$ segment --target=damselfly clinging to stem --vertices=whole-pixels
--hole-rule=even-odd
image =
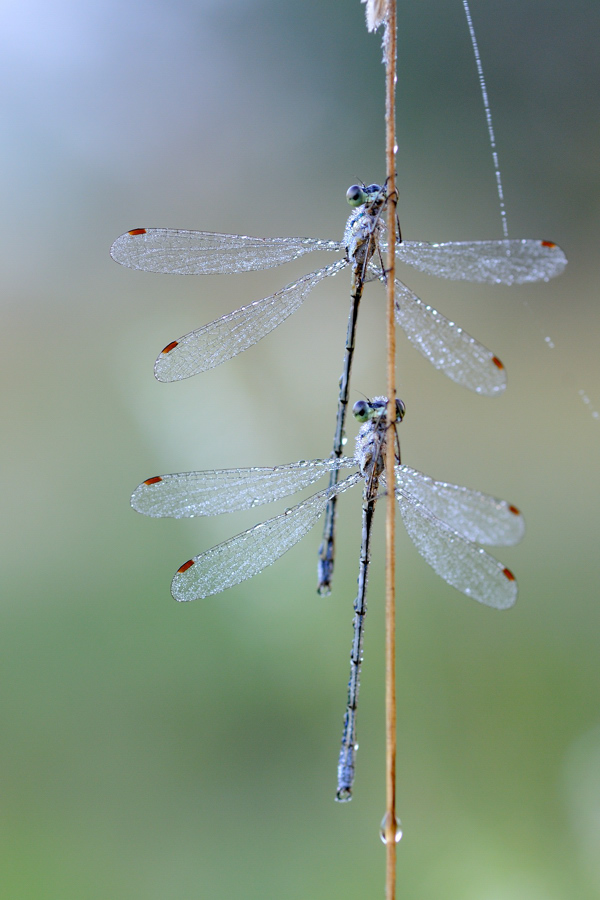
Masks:
[[[519,542],[525,527],[519,510],[503,501],[467,488],[439,482],[401,463],[397,432],[386,423],[386,397],[355,403],[354,415],[361,424],[354,456],[306,461],[269,468],[229,469],[156,476],[140,484],[131,497],[132,508],[148,516],[176,518],[211,515],[249,508],[289,496],[327,474],[349,468],[359,469],[344,480],[321,490],[288,510],[184,562],[173,578],[171,589],[174,599],[181,601],[205,598],[254,576],[280,557],[307,533],[325,511],[330,500],[363,480],[362,535],[347,704],[338,769],[337,800],[347,800],[351,798],[356,744],[355,719],[362,651],[372,521],[376,501],[385,489],[384,464],[387,436],[396,442],[395,492],[406,529],[420,555],[449,584],[483,604],[502,610],[514,605],[518,588],[511,572],[476,544],[507,546]],[[397,423],[405,414],[403,402],[397,401]]]
[[[346,194],[354,210],[348,219],[342,242],[310,238],[256,237],[167,229],[135,229],[117,238],[111,249],[112,258],[126,266],[156,273],[189,274],[233,273],[271,268],[315,250],[342,252],[344,257],[291,283],[273,295],[244,306],[168,344],[155,362],[155,377],[162,382],[178,381],[214,367],[258,342],[298,308],[315,285],[349,265],[351,269],[351,303],[332,454],[337,459],[342,453],[358,307],[366,281],[386,279],[382,264],[386,249],[385,225],[381,214],[387,200],[385,188],[375,184],[366,187],[353,185]],[[552,242],[539,240],[498,240],[494,241],[431,243],[406,241],[397,243],[396,259],[426,273],[448,279],[481,283],[512,285],[547,280],[559,274],[567,263],[563,251]],[[495,396],[505,389],[506,379],[504,368],[498,357],[448,319],[423,302],[402,282],[395,280],[396,322],[402,327],[411,343],[437,368],[459,384],[486,396]],[[318,591],[325,594],[329,593],[334,561],[335,493],[331,494],[320,552]],[[337,482],[338,470],[331,469],[331,488]]]

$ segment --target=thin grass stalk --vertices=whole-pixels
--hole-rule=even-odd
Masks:
[[[396,668],[395,551],[395,441],[390,429],[386,452],[386,475],[387,493],[386,516],[386,595],[385,610],[386,628],[385,651],[386,695],[386,812],[384,822],[386,854],[386,900],[395,900],[396,890]],[[392,423],[396,420],[395,343],[395,262],[397,194],[396,189],[396,157],[395,102],[397,41],[396,0],[387,0],[387,7],[384,42],[386,77],[386,171],[389,200],[387,208],[387,232],[388,246],[387,269],[387,391],[388,403],[387,422]]]

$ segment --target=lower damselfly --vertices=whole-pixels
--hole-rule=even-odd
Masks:
[[[504,501],[461,486],[440,482],[402,464],[395,425],[404,418],[404,403],[396,400],[396,423],[389,427],[386,416],[387,398],[380,397],[354,404],[354,417],[361,423],[354,456],[305,461],[268,468],[237,468],[164,475],[146,479],[134,492],[130,501],[135,510],[147,516],[180,518],[212,515],[252,508],[293,494],[335,470],[358,469],[344,480],[322,490],[279,515],[261,523],[183,563],[172,579],[171,592],[176,601],[202,599],[238,584],[264,570],[298,542],[323,515],[331,499],[363,481],[362,533],[357,596],[354,605],[354,629],[348,697],[338,769],[337,799],[343,801],[351,799],[356,751],[356,712],[362,654],[373,515],[377,499],[385,493],[384,463],[387,438],[391,434],[396,448],[395,491],[404,525],[419,554],[449,585],[485,605],[503,610],[514,605],[518,588],[512,572],[477,545],[508,546],[518,543],[524,532],[524,521],[518,509]]]
[[[111,247],[111,257],[124,266],[151,272],[177,274],[224,274],[272,268],[316,250],[342,252],[342,259],[299,278],[276,293],[242,307],[170,343],[160,353],[155,364],[155,377],[162,382],[178,381],[213,368],[256,343],[297,310],[313,288],[349,265],[351,269],[351,302],[332,453],[332,458],[341,458],[345,441],[345,424],[358,311],[365,283],[372,280],[385,281],[384,259],[387,248],[382,212],[388,199],[384,185],[352,185],[346,194],[353,211],[348,219],[342,242],[302,237],[256,237],[160,228],[137,228],[120,236]],[[432,243],[399,240],[396,246],[396,259],[432,276],[488,284],[516,285],[548,280],[562,272],[567,262],[563,251],[550,240],[504,240]],[[500,359],[456,324],[422,301],[402,282],[395,280],[395,317],[411,343],[437,368],[459,384],[485,396],[497,396],[506,387],[506,373]],[[333,569],[336,493],[331,493],[319,555],[318,592],[329,594]],[[339,468],[330,468],[330,488],[337,483]]]

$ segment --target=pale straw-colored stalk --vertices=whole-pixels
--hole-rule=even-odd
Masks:
[[[396,658],[395,635],[396,619],[395,602],[395,442],[391,426],[386,453],[386,475],[387,493],[386,516],[386,590],[385,613],[386,629],[385,652],[386,710],[386,810],[382,826],[382,834],[386,848],[386,900],[396,900],[396,850],[398,826],[396,818]],[[396,216],[397,197],[396,186],[396,158],[395,105],[397,38],[396,0],[364,0],[367,4],[367,26],[370,32],[384,24],[383,50],[386,75],[386,185],[389,198],[387,209],[387,231],[388,249],[386,275],[387,291],[387,370],[388,424],[396,421],[395,353],[395,299],[394,294],[395,274]]]
[[[386,476],[387,492],[386,515],[386,631],[385,654],[386,690],[386,812],[385,816],[386,876],[386,900],[396,900],[396,835],[397,831],[396,812],[396,646],[395,637],[396,621],[395,598],[395,442],[393,432],[390,428],[386,453]],[[387,210],[387,228],[388,246],[387,269],[387,369],[388,424],[396,421],[395,350],[395,299],[394,294],[395,274],[396,214],[397,197],[396,178],[395,88],[396,84],[396,0],[387,0],[384,46],[386,73],[386,171],[389,200]]]

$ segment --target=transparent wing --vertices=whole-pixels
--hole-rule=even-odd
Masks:
[[[157,273],[184,274],[205,274],[230,273],[271,268],[297,258],[314,250],[338,250],[343,249],[339,242],[297,237],[286,238],[282,237],[263,238],[247,236],[160,228],[144,229],[140,228],[121,235],[112,245],[110,253],[115,261],[127,267]]]
[[[453,381],[482,395],[495,396],[506,388],[506,375],[503,364],[493,353],[453,322],[447,319],[431,306],[425,304],[403,283],[396,279],[395,285],[396,321],[405,332],[410,342],[437,369],[443,372]]]
[[[430,510],[403,492],[398,492],[401,515],[408,533],[419,553],[441,578],[458,590],[484,604],[499,609],[506,609],[515,603],[517,595],[517,584],[511,572],[495,559],[434,515]]]
[[[170,343],[157,358],[154,369],[155,377],[162,382],[178,381],[215,367],[250,347],[273,330],[299,307],[310,291],[326,277],[335,275],[347,264],[345,260],[340,260],[334,264],[302,277],[274,294],[232,312]]]
[[[194,472],[156,476],[140,484],[132,494],[131,505],[137,511],[147,516],[179,518],[214,515],[258,506],[290,495],[312,484],[331,470],[357,466],[354,458],[304,461],[270,468],[241,468]]]
[[[268,520],[195,557],[183,565],[174,576],[171,587],[172,596],[179,601],[199,599],[218,593],[255,575],[274,562],[303,537],[322,515],[331,497],[346,490],[362,479],[361,473],[356,473],[334,487],[324,489],[279,516]]]
[[[396,466],[396,482],[399,489],[427,508],[436,518],[440,519],[469,540],[488,545],[503,546],[514,545],[522,539],[525,529],[524,519],[519,510],[514,506],[492,496],[457,485],[440,482],[418,471],[406,466]]]
[[[403,242],[397,245],[397,259],[433,276],[455,280],[508,285],[548,280],[560,274],[565,268],[567,261],[564,252],[554,243],[548,241],[522,240],[434,243],[420,242]]]

